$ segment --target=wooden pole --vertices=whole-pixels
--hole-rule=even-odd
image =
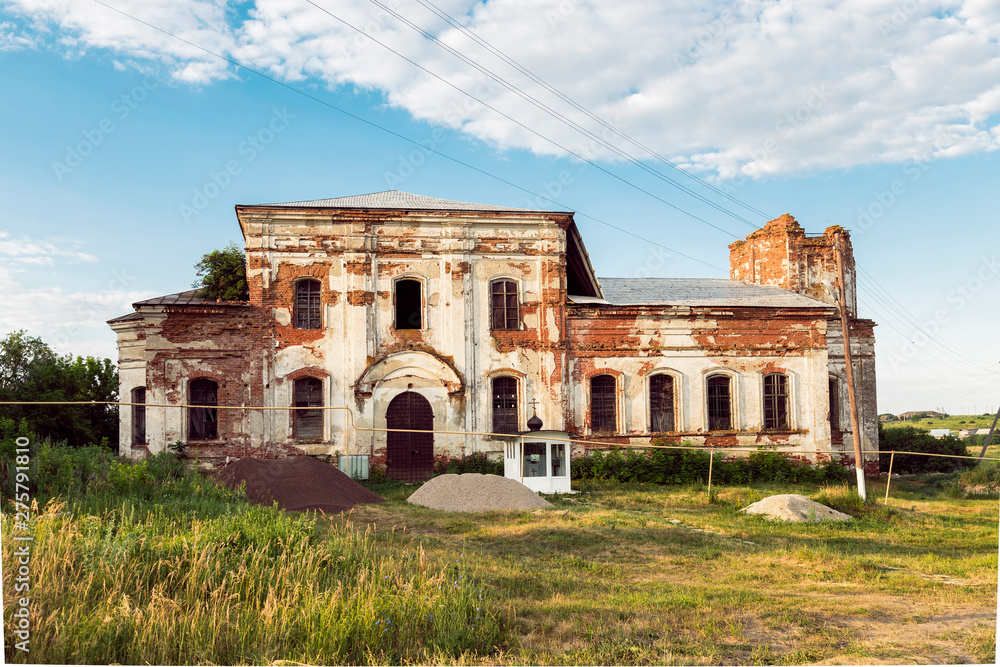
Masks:
[[[892,451],[890,459],[890,464],[888,474],[886,492],[885,500],[885,504],[888,505],[889,493],[889,487],[890,489],[892,471],[894,459],[895,451]]]
[[[985,455],[987,448],[990,443],[992,439],[993,434],[996,428],[998,420],[1000,420],[1000,409],[998,409],[997,414],[992,425],[990,430],[983,444],[979,458],[982,459]]]
[[[708,492],[709,500],[711,503],[711,493],[712,477],[712,473],[714,456],[710,451],[710,459],[708,479]]]
[[[846,372],[855,457],[858,491],[862,499],[866,499],[866,493],[859,422],[856,399],[850,336],[846,298],[846,284],[842,253],[842,235],[838,232],[835,238],[835,249],[837,264],[839,288],[838,293],[838,299],[841,321]]]

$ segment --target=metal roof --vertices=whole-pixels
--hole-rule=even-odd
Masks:
[[[161,296],[133,303],[133,307],[138,308],[142,306],[172,306],[195,305],[216,305],[220,304],[233,305],[242,305],[247,302],[235,301],[219,301],[215,299],[210,299],[198,296],[200,288],[196,288],[182,292]]]
[[[740,281],[717,279],[631,278],[598,278],[604,295],[604,300],[591,297],[569,296],[571,302],[579,304],[594,304],[618,306],[647,305],[685,306],[762,307],[833,308],[830,304],[778,287],[751,284]]]
[[[473,211],[540,212],[551,213],[556,211],[546,211],[535,209],[525,209],[442,199],[394,190],[335,198],[290,202],[240,206],[243,208],[272,208],[276,207],[299,208],[393,209],[412,210],[460,211]]]

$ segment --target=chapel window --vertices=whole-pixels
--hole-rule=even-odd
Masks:
[[[771,373],[764,376],[764,430],[785,430],[789,429],[788,410],[788,379],[786,375],[781,373]]]
[[[672,376],[665,374],[657,374],[650,377],[650,425],[652,433],[670,432],[675,430],[674,421],[674,380]]]
[[[132,413],[132,441],[133,445],[145,445],[146,441],[146,428],[145,399],[146,391],[145,387],[136,387],[131,391]]]
[[[831,431],[840,431],[840,411],[839,388],[838,382],[836,378],[829,378],[829,418]]]
[[[714,375],[707,378],[707,399],[708,427],[709,431],[732,430],[732,412],[730,378],[724,375]]]
[[[591,427],[593,433],[612,433],[617,431],[616,397],[617,387],[616,377],[609,375],[595,375],[590,380],[591,408]]]
[[[518,433],[517,379],[512,377],[497,377],[492,380],[492,433]]]
[[[421,284],[418,280],[405,279],[396,281],[395,286],[395,326],[397,330],[422,328],[422,305]]]
[[[188,437],[192,440],[215,440],[218,436],[218,383],[204,378],[193,380],[189,386],[189,404],[193,407],[189,407],[189,430]]]
[[[496,280],[491,283],[491,329],[496,330],[515,330],[519,328],[519,306],[518,287],[516,282],[512,280]]]
[[[304,329],[318,329],[322,327],[321,308],[321,285],[319,280],[311,279],[299,280],[295,285],[295,328]]]
[[[294,437],[301,440],[321,439],[323,435],[323,409],[310,410],[294,409],[293,429]],[[308,377],[295,380],[293,387],[293,405],[297,408],[323,408],[322,380],[315,378]]]

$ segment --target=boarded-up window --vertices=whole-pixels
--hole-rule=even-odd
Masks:
[[[658,374],[650,377],[650,417],[651,432],[670,432],[675,430],[674,423],[674,382],[671,376],[663,374]]]
[[[772,373],[764,376],[764,429],[769,430],[785,430],[789,429],[788,410],[788,379],[786,375],[779,373]]]
[[[216,382],[206,379],[196,379],[189,384],[189,404],[194,407],[189,407],[189,428],[188,439],[193,440],[212,440],[218,438],[218,412],[216,407],[218,403],[218,386]]]
[[[591,404],[591,425],[593,433],[612,433],[617,430],[616,399],[616,379],[610,375],[596,375],[591,378],[590,382]]]
[[[295,285],[295,328],[304,329],[317,329],[322,327],[321,308],[321,284],[319,280],[308,279],[298,281]]]
[[[496,280],[491,285],[491,327],[495,330],[515,330],[519,328],[519,307],[517,282],[510,280]]]
[[[295,409],[294,414],[294,438],[299,439],[321,439],[323,435],[323,413],[322,409],[310,410]],[[323,407],[322,381],[316,378],[302,378],[295,380],[293,390],[293,403],[296,408],[319,408]]]
[[[145,397],[146,391],[145,387],[138,387],[133,389],[131,394],[132,410],[132,445],[145,445],[146,439],[146,430]]]
[[[499,377],[492,380],[492,430],[496,433],[518,433],[517,379],[510,377]]]
[[[398,280],[395,285],[395,326],[396,330],[409,329],[422,329],[422,308],[421,283],[416,280]]]
[[[732,419],[730,377],[722,375],[715,375],[707,378],[707,400],[709,431],[732,430]]]

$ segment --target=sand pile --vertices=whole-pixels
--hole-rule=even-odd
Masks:
[[[748,514],[761,514],[774,518],[797,522],[832,520],[842,521],[851,520],[851,516],[832,509],[803,496],[795,494],[787,494],[768,497],[745,508],[741,511]]]
[[[446,474],[433,478],[424,484],[407,499],[409,503],[440,510],[462,512],[480,512],[500,510],[522,510],[553,507],[553,505],[517,481],[495,475],[472,473],[464,474]]]
[[[276,500],[281,508],[292,511],[309,510],[321,510],[327,513],[337,513],[351,509],[355,504],[385,502],[383,498],[370,491],[333,466],[307,456],[297,456],[292,458],[263,460],[248,458],[243,458],[224,467],[217,473],[217,478],[226,485],[236,489],[242,481],[246,483],[246,495],[251,502],[269,506]]]

